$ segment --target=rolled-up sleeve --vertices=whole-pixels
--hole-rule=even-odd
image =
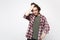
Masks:
[[[24,18],[30,21],[30,13],[27,17],[24,13],[23,19]]]
[[[50,27],[47,21],[46,16],[44,19],[44,31],[43,29],[44,33],[48,34],[46,33],[49,33]]]

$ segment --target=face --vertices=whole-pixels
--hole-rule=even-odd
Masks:
[[[37,7],[33,7],[32,12],[35,16],[36,15],[39,13]]]

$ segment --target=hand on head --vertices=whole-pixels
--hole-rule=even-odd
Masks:
[[[31,9],[30,7],[31,11],[35,5],[31,5]]]

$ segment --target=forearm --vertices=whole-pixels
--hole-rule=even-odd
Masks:
[[[24,15],[28,16],[31,11],[29,9]]]
[[[24,15],[28,16],[31,12],[32,8],[33,10],[34,5],[32,5],[28,11],[27,9],[27,11]]]
[[[23,17],[26,19],[30,20],[30,19],[29,15],[30,11],[29,9],[24,15]]]

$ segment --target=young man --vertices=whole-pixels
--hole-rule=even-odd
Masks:
[[[46,17],[41,14],[40,13],[41,8],[36,4],[35,3],[31,3],[31,7],[30,10],[25,13],[23,17],[29,21],[29,23],[28,30],[26,34],[27,40],[42,40],[46,35],[49,31],[50,29],[49,25],[46,19]],[[31,12],[32,12],[32,13],[31,14]]]

